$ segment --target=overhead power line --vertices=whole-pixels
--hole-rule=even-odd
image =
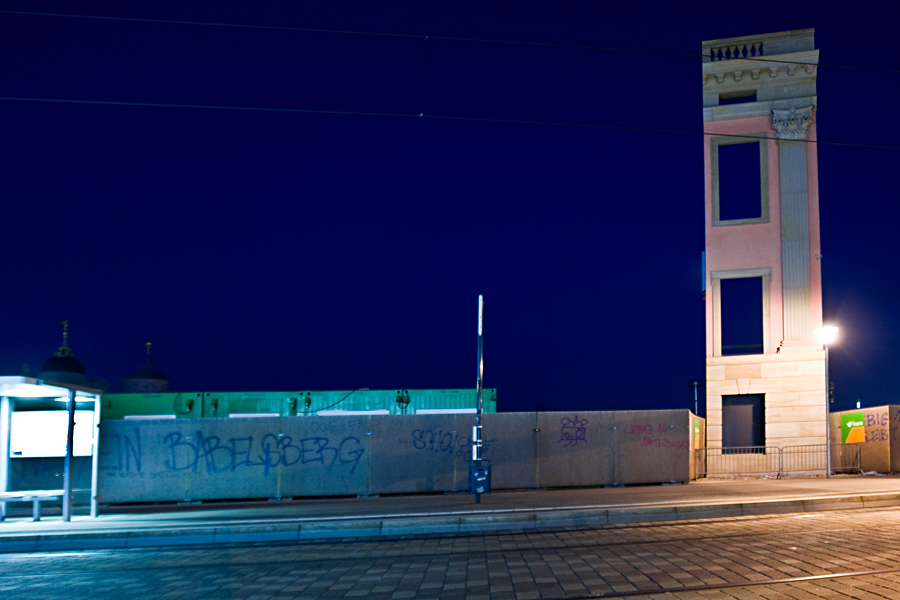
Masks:
[[[0,101],[11,101],[94,105],[197,109],[232,111],[263,112],[330,115],[404,118],[523,125],[627,131],[684,135],[694,135],[766,140],[774,137],[739,134],[730,134],[714,133],[700,131],[583,123],[523,120],[441,115],[429,115],[418,113],[398,113],[287,108],[187,104],[64,99],[13,97],[0,97]],[[900,146],[895,146],[814,140],[802,140],[802,142],[823,145],[892,150],[900,150]]]
[[[631,53],[677,56],[699,58],[707,58],[702,53],[682,52],[676,51],[560,43],[460,37],[361,31],[264,25],[142,18],[136,17],[125,17],[8,10],[0,10],[0,14],[5,14],[97,20],[215,27],[274,30],[313,33],[319,33],[415,39],[426,39],[446,41],[547,47]],[[826,63],[811,63],[799,61],[779,61],[781,64],[810,65],[839,69],[891,73],[900,73],[900,70],[871,67],[864,67]],[[771,62],[770,58],[764,57],[744,57],[740,60]]]

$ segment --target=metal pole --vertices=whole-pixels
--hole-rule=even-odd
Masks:
[[[477,467],[482,459],[482,423],[483,401],[482,393],[483,363],[483,296],[479,294],[478,303],[478,338],[477,361],[477,376],[476,383],[477,401],[476,424],[473,430],[473,462]],[[476,503],[480,503],[480,494],[476,493]]]
[[[98,496],[99,474],[99,447],[100,437],[101,395],[97,393],[94,397],[93,426],[92,462],[91,473],[91,487],[90,516],[95,519],[98,514]]]
[[[63,497],[62,518],[64,522],[70,522],[72,513],[72,463],[74,430],[75,404],[75,390],[69,389],[69,398],[67,407],[68,411],[68,423],[66,452],[64,466],[64,493]]]
[[[829,390],[829,346],[824,343],[825,355],[825,400],[826,432],[826,478],[830,478],[831,466],[830,421]]]
[[[477,393],[477,404],[476,423],[478,435],[477,438],[477,455],[476,460],[482,460],[482,434],[483,394],[483,296],[479,294],[478,309],[478,338]]]
[[[0,398],[0,492],[8,491],[10,441],[12,401],[8,397],[4,396]],[[2,509],[0,509],[0,521],[3,518]]]
[[[695,415],[699,416],[698,391],[698,387],[702,387],[702,380],[689,380],[689,386],[692,386],[694,390],[695,402]]]

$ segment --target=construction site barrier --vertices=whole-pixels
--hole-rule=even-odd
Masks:
[[[777,478],[788,476],[822,474],[826,472],[827,456],[827,444],[776,447],[766,446],[756,446],[721,448],[702,448],[695,450],[695,462],[700,477],[771,476]],[[831,444],[831,473],[861,473],[860,444]]]

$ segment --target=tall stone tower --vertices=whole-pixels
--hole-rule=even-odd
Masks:
[[[816,342],[814,332],[822,323],[822,311],[816,139],[816,81],[818,58],[812,29],[702,42],[703,104],[705,166],[707,439],[709,447],[770,446],[825,444],[827,408],[824,349]]]

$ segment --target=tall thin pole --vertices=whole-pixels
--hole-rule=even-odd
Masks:
[[[72,512],[72,462],[74,435],[75,415],[75,397],[76,393],[74,389],[70,389],[68,403],[67,407],[68,411],[68,422],[66,452],[64,464],[64,487],[62,519],[65,523],[71,520]]]
[[[101,404],[101,395],[97,393],[94,397],[93,426],[93,432],[91,479],[90,516],[95,519],[98,515],[98,500],[99,478],[99,450],[100,430]]]
[[[831,466],[830,422],[829,389],[829,348],[828,344],[824,344],[825,354],[825,409],[826,441],[826,478],[830,478]]]
[[[697,383],[695,380],[693,387],[694,387],[695,405],[695,415],[699,416],[698,403],[698,396]]]
[[[702,380],[689,380],[689,386],[693,387],[694,391],[695,401],[695,410],[694,414],[699,417],[698,392],[698,388],[703,386]]]
[[[478,301],[478,339],[477,362],[477,378],[476,383],[477,401],[476,424],[473,433],[473,461],[480,461],[482,458],[482,423],[483,401],[482,395],[483,363],[483,296],[479,294]]]

